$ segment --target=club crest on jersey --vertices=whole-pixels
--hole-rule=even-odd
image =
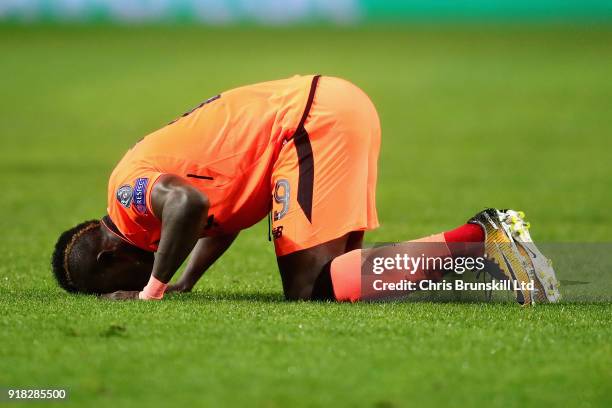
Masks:
[[[135,211],[141,214],[147,214],[146,199],[146,192],[148,184],[149,178],[137,178],[135,182],[133,193],[133,199],[134,207]]]
[[[131,186],[129,185],[123,185],[117,190],[116,197],[119,202],[126,208],[129,208],[132,202],[133,196],[133,190]]]

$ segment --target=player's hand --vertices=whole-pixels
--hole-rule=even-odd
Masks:
[[[139,291],[116,291],[116,292],[104,294],[100,295],[100,298],[111,300],[124,300],[139,299]]]

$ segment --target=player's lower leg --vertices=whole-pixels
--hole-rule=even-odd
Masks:
[[[354,250],[335,258],[330,264],[329,273],[335,299],[341,301],[371,300],[383,295],[372,288],[362,287],[362,267],[365,259],[378,257],[387,258],[393,258],[397,253],[408,254],[415,258],[424,255],[433,258],[464,257],[474,257],[483,256],[484,252],[483,242],[485,237],[483,228],[474,224],[465,224],[453,230],[409,241],[379,247],[359,249]],[[401,278],[416,283],[423,280],[439,280],[442,275],[438,272],[421,268],[408,273],[399,275],[395,274],[395,278]],[[389,272],[386,276],[390,276]]]
[[[510,210],[486,209],[470,219],[467,224],[451,231],[387,247],[391,252],[401,250],[417,252],[414,247],[420,243],[440,243],[426,248],[427,256],[448,257],[485,256],[489,265],[488,272],[498,279],[505,279],[517,282],[515,294],[518,303],[525,304],[547,301],[554,302],[560,298],[557,280],[549,262],[535,247],[527,230],[529,226],[523,219],[524,214]],[[376,297],[376,293],[368,288],[362,288],[362,263],[372,249],[357,249],[335,258],[330,264],[329,273],[335,299],[339,301],[354,301]],[[406,279],[416,282],[425,279],[437,278],[423,269],[414,273],[404,275]],[[522,287],[521,282],[528,283],[533,281],[534,290]]]

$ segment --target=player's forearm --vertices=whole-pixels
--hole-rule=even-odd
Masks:
[[[208,210],[208,204],[207,200],[179,193],[167,200],[162,213],[162,225],[160,242],[155,257],[152,274],[156,278],[165,284],[169,281],[194,247],[204,226]]]
[[[184,273],[176,284],[179,291],[190,291],[193,287],[206,271],[229,247],[237,237],[237,233],[214,237],[210,237],[200,238],[194,248]]]

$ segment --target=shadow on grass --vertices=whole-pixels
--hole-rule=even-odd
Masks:
[[[206,302],[215,301],[238,301],[257,302],[280,303],[287,302],[281,293],[275,292],[237,292],[218,290],[214,290],[212,291],[199,291],[188,293],[176,294],[178,293],[172,293],[165,296],[168,300],[179,301],[185,300],[188,301]]]
[[[200,302],[204,303],[213,302],[257,302],[278,304],[283,303],[295,303],[285,299],[282,293],[269,291],[257,292],[250,291],[206,290],[200,290],[195,292],[178,294],[174,293],[167,294],[163,299],[174,302]],[[510,295],[500,298],[487,300],[484,295],[477,295],[460,297],[456,296],[425,296],[421,293],[415,293],[414,296],[408,296],[402,299],[393,299],[357,302],[363,304],[398,303],[429,304],[433,303],[444,304],[517,304]],[[89,301],[97,298],[97,296],[81,294],[69,294],[62,291],[44,290],[30,288],[21,290],[0,291],[4,301],[15,304],[19,304],[23,302],[41,302],[47,304],[59,302],[70,302],[74,300]],[[557,305],[595,305],[610,304],[608,299],[562,299]],[[310,303],[336,303],[328,301],[313,301]]]

